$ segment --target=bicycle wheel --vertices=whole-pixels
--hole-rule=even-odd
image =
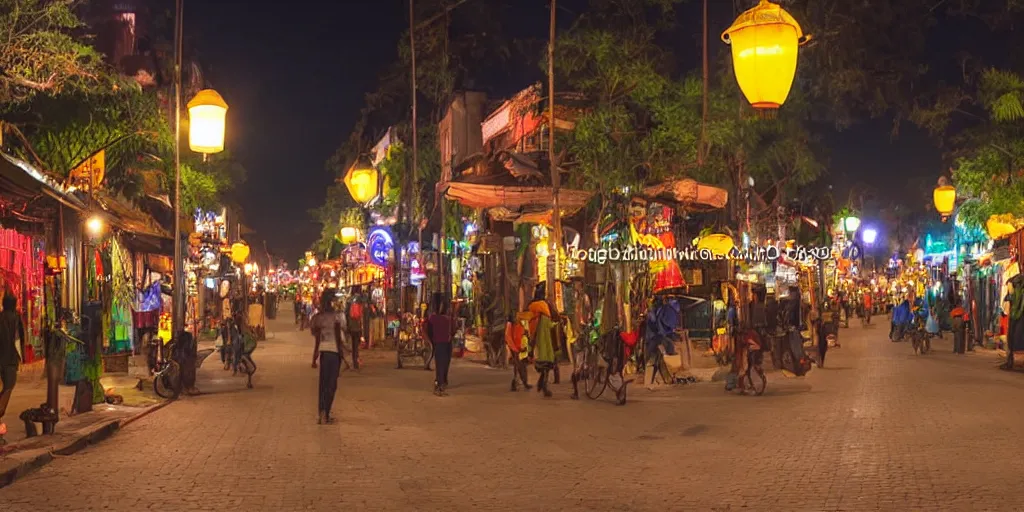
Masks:
[[[601,365],[603,361],[595,346],[587,348],[584,373],[585,389],[588,398],[593,399],[599,398],[603,393],[608,384],[607,376],[610,371],[610,367]]]
[[[767,381],[763,369],[760,365],[750,366],[747,372],[745,378],[746,379],[745,386],[746,389],[752,391],[756,396],[760,396],[765,392]]]
[[[153,383],[155,393],[162,398],[167,399],[175,399],[180,395],[181,389],[180,368],[177,362],[172,360],[166,363],[168,366],[155,376]]]

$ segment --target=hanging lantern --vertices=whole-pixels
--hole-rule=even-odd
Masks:
[[[342,243],[347,245],[352,243],[356,241],[358,235],[358,231],[353,227],[343,227],[341,230],[341,239]]]
[[[702,237],[698,242],[697,250],[709,250],[716,256],[724,256],[729,254],[735,246],[734,242],[730,236],[723,234],[713,234]]]
[[[227,105],[219,93],[211,89],[200,90],[196,95],[187,105],[189,116],[189,144],[192,151],[205,154],[211,154],[221,152],[224,148]]]
[[[860,219],[855,216],[847,216],[843,221],[843,226],[846,232],[855,233],[859,229],[860,225]]]
[[[954,186],[949,185],[945,177],[940,177],[938,186],[933,190],[933,201],[936,208],[944,221],[951,215],[955,208],[956,196],[956,190]]]
[[[779,5],[766,0],[760,0],[755,7],[741,14],[721,36],[723,41],[732,46],[733,66],[737,81],[748,102],[756,109],[778,109],[788,97],[796,72],[798,56],[798,47],[809,41],[812,36],[803,34],[801,28],[794,18]]]
[[[250,253],[250,249],[248,245],[243,242],[236,242],[231,247],[231,251],[230,256],[233,263],[238,264],[244,263],[247,259]]]
[[[998,240],[1006,237],[1016,232],[1017,228],[1012,215],[1006,214],[1001,215],[993,215],[988,218],[986,222],[986,230],[990,238],[994,240]]]
[[[342,179],[352,197],[357,203],[365,205],[378,196],[378,190],[379,174],[377,170],[369,160],[364,156],[358,158]]]

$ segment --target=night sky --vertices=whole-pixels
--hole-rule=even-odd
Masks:
[[[271,251],[294,262],[319,234],[320,229],[306,212],[322,203],[333,177],[324,164],[345,139],[363,104],[363,94],[373,89],[383,68],[397,57],[396,42],[407,19],[401,1],[347,0],[343,2],[290,3],[261,0],[185,0],[185,31],[187,43],[197,51],[210,85],[219,90],[229,104],[227,147],[248,169],[248,179],[239,194],[248,224],[266,239]]]
[[[407,2],[396,0],[347,0],[340,2],[291,3],[262,0],[185,0],[185,35],[187,44],[198,55],[210,85],[220,91],[229,104],[227,148],[248,168],[248,179],[239,194],[248,224],[266,240],[272,252],[294,262],[319,234],[319,228],[306,212],[321,204],[334,177],[325,167],[325,162],[346,139],[364,103],[364,93],[374,90],[379,74],[397,57],[397,41],[407,23]],[[870,123],[843,132],[823,134],[830,149],[830,179],[838,188],[856,184],[868,185],[897,200],[910,183],[928,183],[929,188],[942,169],[938,150],[921,134],[906,128],[898,140],[890,140],[885,123]],[[524,19],[507,22],[537,25],[537,38],[546,33],[546,0],[536,0],[536,9],[527,9],[525,4],[534,0],[519,0]],[[695,65],[699,60],[699,22],[693,4],[680,14],[680,20],[694,19],[693,40],[681,40],[676,53],[692,53]],[[713,19],[711,37],[715,42],[718,30]],[[524,86],[537,77],[523,77]],[[895,187],[892,178],[897,172],[900,177]]]

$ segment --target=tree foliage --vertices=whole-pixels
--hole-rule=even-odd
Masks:
[[[1024,134],[1019,95],[1024,82],[1018,75],[1007,71],[990,69],[983,73],[978,88],[978,106],[987,111],[987,119],[977,123],[959,136],[957,140],[965,149],[961,152],[953,170],[953,178],[960,195],[982,199],[965,204],[961,209],[959,218],[974,226],[982,226],[990,215],[1007,213],[1019,217],[1024,217]]]
[[[479,0],[422,0],[415,3],[418,25],[416,30],[417,128],[417,167],[415,176],[416,188],[410,196],[410,218],[414,224],[434,213],[434,186],[440,176],[440,154],[437,129],[455,90],[482,87],[484,76],[492,80],[507,77],[513,80],[510,70],[518,64],[530,62],[525,48],[511,40],[503,28],[502,21],[514,6]],[[327,162],[326,168],[340,178],[360,154],[366,152],[389,127],[394,129],[398,143],[381,165],[393,191],[375,207],[382,214],[395,215],[406,171],[411,165],[411,55],[408,30],[398,37],[396,59],[381,75],[376,89],[365,95],[365,104],[349,136]],[[325,217],[319,212],[314,218],[324,228],[317,247],[329,244],[325,238],[330,231],[323,220],[336,215],[350,199],[343,187],[330,190],[324,206],[332,205],[334,213]]]
[[[6,110],[39,94],[56,95],[66,91],[80,91],[94,88],[104,82],[105,72],[101,57],[91,46],[75,37],[74,32],[83,26],[73,9],[79,2],[75,0],[0,0],[0,64],[0,104]]]
[[[816,179],[823,168],[815,148],[816,140],[806,128],[807,104],[797,93],[775,119],[757,116],[740,95],[730,68],[723,66],[723,73],[710,77],[708,120],[702,146],[702,110],[703,90],[701,77],[691,72],[678,72],[669,65],[674,59],[660,36],[674,27],[673,7],[677,2],[670,0],[600,0],[566,33],[559,36],[555,62],[560,84],[585,96],[584,108],[567,145],[574,162],[570,181],[573,185],[606,192],[621,187],[643,185],[674,178],[689,177],[717,184],[737,185],[741,171],[760,185],[762,191],[778,197]]]
[[[71,170],[102,149],[106,170],[103,186],[111,192],[135,201],[146,193],[171,193],[174,184],[172,114],[169,109],[170,88],[143,88],[134,80],[120,75],[114,68],[105,65],[92,47],[73,9],[80,2],[28,0],[0,0],[0,16],[13,30],[0,35],[0,93],[6,95],[2,113],[3,121],[19,136],[10,147],[19,156],[60,178],[66,178]],[[215,154],[205,161],[188,150],[186,133],[182,135],[182,199],[184,208],[211,207],[219,203],[223,195],[245,180],[245,169],[227,153]]]

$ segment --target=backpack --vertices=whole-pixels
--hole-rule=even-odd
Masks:
[[[362,305],[358,302],[352,302],[349,307],[349,310],[347,314],[347,329],[351,332],[362,330]]]

